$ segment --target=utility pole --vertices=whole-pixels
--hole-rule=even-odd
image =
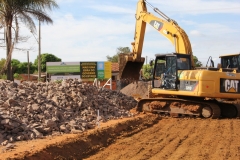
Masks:
[[[27,51],[27,55],[28,65],[28,82],[30,79],[30,72],[29,59],[29,51]]]
[[[38,62],[38,82],[42,81],[41,80],[41,31],[40,27],[41,23],[40,25],[40,18],[39,20],[39,39],[38,44],[39,42],[39,47]]]

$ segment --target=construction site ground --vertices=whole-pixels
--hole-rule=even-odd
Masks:
[[[151,159],[155,160],[168,159],[175,160],[184,159],[189,159],[204,160],[208,159],[217,160],[221,159],[238,160],[240,159],[240,119],[189,119],[167,118],[161,118],[156,115],[146,114],[142,114],[135,117],[110,121],[106,123],[101,123],[98,128],[83,133],[75,134],[68,134],[24,142],[16,142],[14,148],[4,152],[4,147],[1,147],[1,159],[31,159],[35,160],[66,159],[110,160],[143,159]]]
[[[88,130],[82,133],[74,134],[66,134],[55,136],[51,136],[39,139],[28,141],[22,141],[14,143],[11,149],[6,150],[5,146],[0,146],[0,159],[48,160],[55,159],[64,160],[79,159],[93,160],[97,159],[102,160],[143,160],[147,159],[158,160],[163,160],[167,159],[172,160],[180,160],[178,159],[189,160],[240,160],[240,119],[202,119],[182,118],[160,117],[154,114],[146,114],[140,113],[133,117],[109,121],[104,123],[100,123],[100,126],[94,129]],[[133,91],[134,87],[130,85],[131,91]],[[139,85],[135,88],[144,87],[138,84]],[[137,93],[143,95],[146,93],[141,93]]]

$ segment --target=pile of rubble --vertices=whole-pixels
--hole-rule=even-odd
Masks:
[[[29,140],[37,138],[41,138],[45,136],[64,133],[77,133],[85,131],[87,129],[94,128],[98,122],[107,120],[133,116],[133,115],[129,110],[135,107],[137,102],[131,97],[125,95],[120,92],[102,88],[100,89],[94,86],[84,83],[79,80],[68,79],[61,82],[40,83],[26,82],[19,84],[9,81],[0,82],[0,142],[3,146],[10,142],[25,140]]]

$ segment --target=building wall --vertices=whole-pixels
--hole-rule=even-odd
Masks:
[[[32,81],[37,82],[38,80],[38,76],[36,75],[30,74],[29,77],[29,81]],[[21,77],[21,81],[28,81],[28,74],[20,74]],[[45,74],[42,78],[42,81],[45,82],[46,81],[46,77]]]
[[[117,90],[117,82],[114,80],[112,80],[112,90]],[[100,81],[100,87],[102,87],[106,84],[107,80],[102,80],[104,81]],[[93,85],[93,81],[83,81],[83,82]],[[110,89],[110,87],[111,86],[107,85],[103,88],[106,88]]]
[[[117,81],[116,80],[112,80],[112,90],[117,90],[118,89],[117,85]],[[33,75],[30,75],[29,80],[30,81],[38,82],[36,81],[38,81],[37,76]],[[20,81],[28,81],[28,74],[21,74],[22,80]],[[104,81],[100,81],[100,87],[104,86],[104,84],[108,81],[106,80],[102,80]],[[82,81],[92,85],[93,83],[93,81]],[[107,85],[104,87],[110,89],[110,87],[111,86]],[[46,81],[45,79],[44,82]]]

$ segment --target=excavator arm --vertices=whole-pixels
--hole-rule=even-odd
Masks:
[[[145,0],[139,0],[137,4],[136,17],[135,31],[134,42],[132,42],[132,53],[129,55],[120,55],[119,59],[120,77],[122,79],[131,79],[138,80],[140,71],[144,62],[144,57],[141,57],[146,27],[146,23],[150,24],[153,27],[160,33],[168,39],[174,45],[176,53],[187,54],[191,55],[191,68],[193,69],[194,68],[194,64],[192,50],[190,42],[187,35],[184,30],[179,27],[176,21],[173,20],[168,17],[158,9],[157,8],[153,8],[155,12],[159,14],[162,18],[157,17],[154,15],[148,12],[147,11],[146,3],[150,4]]]

